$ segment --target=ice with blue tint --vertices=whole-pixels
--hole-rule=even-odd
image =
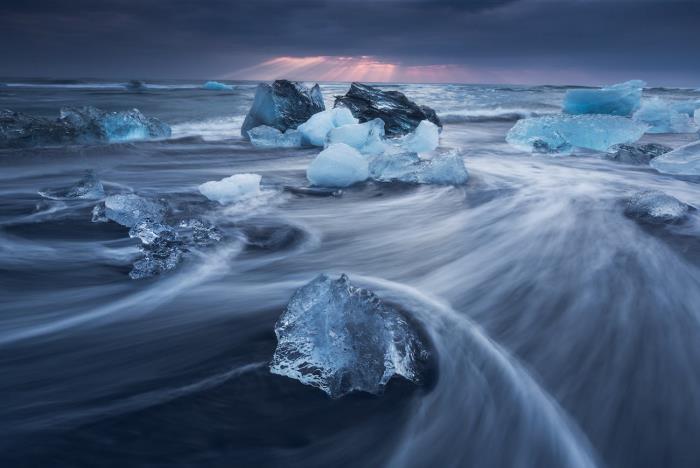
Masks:
[[[674,197],[659,191],[643,191],[635,194],[627,203],[625,210],[626,215],[639,221],[652,224],[669,224],[678,223],[684,220],[690,209],[689,205],[680,201]]]
[[[303,139],[302,133],[297,130],[289,129],[283,133],[279,130],[273,127],[263,125],[254,128],[248,131],[248,135],[253,146],[264,148],[288,148],[301,147]]]
[[[69,187],[52,189],[46,189],[39,192],[42,197],[55,200],[62,200],[81,199],[94,200],[104,198],[105,194],[104,188],[102,183],[92,171],[88,171],[84,177]]]
[[[383,303],[373,292],[353,286],[345,274],[335,281],[326,275],[320,275],[294,293],[285,310],[275,325],[277,344],[270,366],[271,373],[288,377],[324,391],[332,398],[338,398],[355,391],[360,391],[375,394],[381,393],[391,378],[396,375],[419,384],[429,353],[418,334],[396,308]]]
[[[647,84],[639,79],[626,82],[597,89],[575,89],[567,91],[564,99],[563,112],[569,114],[605,114],[621,116],[629,116],[639,108],[643,89]]]
[[[97,222],[102,221],[110,220],[127,227],[132,227],[142,222],[157,223],[163,221],[168,211],[168,206],[162,201],[148,199],[135,194],[119,194],[109,196],[99,205],[93,210],[93,221]]]
[[[143,256],[133,264],[133,267],[129,274],[130,279],[142,279],[154,276],[173,269],[180,263],[186,250],[178,238],[176,233],[171,230],[165,230],[148,243],[143,243],[140,247]]]
[[[369,168],[372,179],[382,182],[398,181],[408,183],[440,185],[461,185],[467,182],[468,174],[461,156],[456,152],[449,152],[435,155],[429,159],[421,159],[417,153],[409,152],[402,153],[385,153],[374,156],[370,160]]]
[[[175,234],[174,228],[166,224],[158,222],[153,222],[149,220],[145,220],[139,222],[131,227],[129,231],[129,236],[132,238],[138,238],[144,244],[149,245],[156,241],[159,237],[166,236],[170,236]]]
[[[223,204],[235,203],[253,198],[261,194],[260,184],[261,180],[261,176],[257,174],[235,174],[235,175],[216,181],[210,181],[199,185],[198,189],[202,195],[213,201]]]
[[[229,91],[233,90],[233,86],[232,85],[228,85],[220,82],[214,81],[207,81],[202,87],[206,90],[225,91]]]
[[[406,151],[420,153],[433,151],[438,147],[440,131],[439,127],[433,123],[427,120],[422,120],[413,132],[406,136],[401,144],[402,148]]]
[[[90,106],[79,108],[62,108],[60,114],[60,120],[68,123],[77,130],[78,137],[84,136],[87,141],[93,140],[112,142],[121,142],[171,137],[171,130],[168,125],[155,118],[149,118],[145,116],[137,109],[115,112],[106,112]]]
[[[328,133],[334,128],[345,125],[358,123],[358,121],[347,108],[334,108],[319,112],[311,116],[308,120],[297,127],[302,134],[304,139],[304,143],[316,146],[323,147]]]
[[[331,129],[326,138],[325,144],[327,146],[338,143],[344,143],[356,149],[364,154],[376,154],[385,151],[386,147],[384,140],[384,120],[377,118],[367,122],[361,123],[347,124]]]
[[[696,176],[700,175],[700,141],[695,141],[658,157],[653,159],[649,164],[659,172],[676,175],[683,175]]]
[[[684,113],[692,117],[696,110],[700,109],[700,99],[696,100],[692,100],[676,101],[672,103],[674,109],[679,112]]]
[[[312,186],[329,187],[346,187],[367,180],[369,176],[368,160],[354,148],[343,143],[336,143],[330,145],[320,153],[311,163],[307,169],[307,178]]]
[[[568,154],[575,148],[584,148],[599,151],[606,151],[616,144],[631,143],[640,139],[648,128],[647,124],[623,117],[608,115],[577,115],[558,114],[520,120],[511,128],[506,137],[506,141],[513,146],[527,151],[538,152]]]
[[[648,124],[650,127],[647,133],[691,133],[697,131],[698,127],[688,113],[683,111],[689,109],[679,108],[677,103],[673,103],[657,98],[645,101],[642,105],[634,114],[633,118],[638,121]]]

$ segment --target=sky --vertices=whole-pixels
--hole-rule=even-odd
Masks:
[[[537,84],[583,84],[596,85],[639,78],[653,85],[700,87],[700,0],[255,0],[73,0],[67,3],[54,0],[1,0],[0,5],[0,76],[19,77],[153,79],[224,79],[267,80],[282,78],[313,81],[426,82]]]

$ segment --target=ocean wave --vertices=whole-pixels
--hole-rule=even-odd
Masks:
[[[201,121],[193,121],[172,125],[172,137],[177,138],[198,136],[207,141],[216,141],[241,138],[241,127],[245,116],[234,116],[232,117],[223,117]]]
[[[480,122],[513,122],[523,118],[534,117],[542,115],[554,113],[554,109],[545,108],[539,109],[507,108],[499,108],[472,109],[458,110],[446,112],[439,115],[440,120],[444,123],[450,124],[455,123]]]

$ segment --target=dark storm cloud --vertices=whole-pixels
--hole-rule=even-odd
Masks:
[[[137,1],[118,0],[58,2],[6,0],[0,4],[0,45],[2,74],[143,77],[203,77],[220,75],[277,56],[344,55],[371,55],[387,61],[409,65],[453,64],[476,69],[494,69],[540,71],[543,81],[557,81],[557,73],[574,70],[600,81],[636,76],[663,83],[700,85],[700,56],[697,52],[697,25],[700,20],[700,2],[657,0],[558,0],[488,0],[468,1],[446,0],[262,0],[240,1],[212,0]]]

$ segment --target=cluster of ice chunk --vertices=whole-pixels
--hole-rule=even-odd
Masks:
[[[261,194],[260,184],[261,180],[261,176],[257,174],[235,174],[235,175],[216,181],[211,181],[201,184],[198,188],[201,194],[213,201],[223,204],[233,203],[250,199]]]
[[[678,223],[684,220],[690,210],[690,206],[669,195],[659,191],[644,191],[635,194],[628,202],[625,211],[626,215],[644,223],[657,224],[669,224]]]
[[[386,150],[386,144],[384,141],[384,121],[379,118],[363,123],[346,124],[332,129],[327,135],[325,141],[326,147],[335,144],[342,143],[352,147],[365,154],[375,154],[380,153]]]
[[[379,394],[395,374],[415,383],[421,382],[423,366],[428,358],[428,351],[417,333],[397,310],[385,304],[371,291],[353,286],[345,274],[335,281],[326,275],[321,275],[296,291],[274,327],[278,343],[269,368],[272,373],[296,379],[302,383],[319,388],[333,398],[338,398],[354,391],[360,391]]]
[[[635,112],[633,118],[638,121],[648,124],[650,127],[646,133],[690,133],[698,131],[698,126],[693,120],[692,116],[683,105],[676,104],[657,98],[646,100],[639,109]]]
[[[214,81],[206,81],[202,87],[206,90],[225,91],[229,91],[233,90],[233,86],[232,85],[228,85],[220,82]]]
[[[653,159],[649,164],[659,172],[676,175],[700,176],[700,141],[696,141],[689,144],[682,146]]]
[[[517,122],[507,134],[506,141],[512,145],[528,151],[546,153],[569,153],[575,148],[583,148],[600,151],[607,151],[614,145],[634,142],[643,136],[648,127],[646,124],[624,117],[609,115],[574,115],[561,114],[523,119]]]
[[[598,89],[577,89],[567,91],[564,100],[563,111],[568,114],[604,114],[622,116],[629,116],[639,108],[643,89],[647,84],[639,79],[626,82],[605,87]]]

